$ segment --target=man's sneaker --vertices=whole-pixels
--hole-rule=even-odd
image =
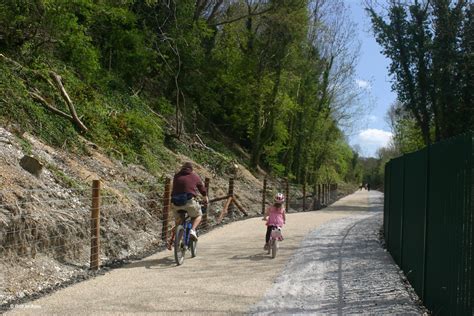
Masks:
[[[267,243],[265,244],[263,249],[265,250],[269,250],[269,244]]]
[[[190,237],[196,241],[198,240],[197,234],[196,234],[195,230],[191,229],[190,232]]]

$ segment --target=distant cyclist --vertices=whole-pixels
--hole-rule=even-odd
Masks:
[[[185,210],[192,219],[192,228],[190,231],[191,238],[197,240],[196,229],[200,223],[202,218],[202,213],[200,203],[196,200],[197,190],[203,196],[204,200],[203,203],[205,207],[209,202],[206,190],[201,179],[197,174],[193,172],[193,165],[189,162],[185,162],[178,173],[174,175],[171,197],[172,204],[171,205],[171,209],[174,215],[176,227],[180,224],[180,220],[181,218],[178,213],[178,210]]]
[[[267,229],[265,239],[264,251],[269,249],[269,244],[271,233],[274,228],[282,227],[286,222],[286,213],[283,204],[285,201],[285,196],[281,193],[277,193],[274,198],[274,204],[266,209],[265,216],[264,214],[263,220],[266,220]]]

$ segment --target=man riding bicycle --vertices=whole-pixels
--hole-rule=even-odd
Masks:
[[[171,209],[174,215],[176,228],[180,224],[181,218],[178,212],[180,210],[185,210],[191,218],[192,222],[192,228],[190,231],[190,237],[197,241],[196,229],[200,223],[202,218],[202,213],[200,203],[196,200],[197,190],[200,192],[204,199],[203,203],[205,207],[209,202],[206,190],[201,179],[197,174],[193,172],[193,167],[191,162],[185,162],[182,166],[180,171],[174,175],[171,197],[172,204],[171,205]]]

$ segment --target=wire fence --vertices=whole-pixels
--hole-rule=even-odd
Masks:
[[[53,190],[38,189],[24,190],[20,199],[5,197],[14,190],[2,189],[0,193],[1,200],[0,207],[0,252],[4,253],[8,250],[19,255],[34,255],[39,251],[67,248],[81,240],[86,244],[90,236],[92,195],[84,190],[74,190],[58,199],[58,193]],[[154,245],[160,245],[160,241],[167,236],[172,229],[172,221],[168,202],[168,214],[164,214],[165,191],[163,187],[154,183],[129,186],[122,183],[104,183],[100,191],[100,212],[99,225],[101,233],[100,238],[102,246],[101,255],[106,260],[112,260],[120,257],[119,253],[132,253],[122,250],[132,248],[135,254],[140,247],[134,244],[134,240],[142,239]],[[336,187],[323,184],[314,185],[310,191],[307,185],[292,184],[285,180],[276,180],[267,185],[267,179],[262,190],[262,211],[273,202],[273,197],[276,192],[283,192],[287,195],[288,211],[316,210],[335,200]],[[206,218],[200,229],[207,230],[217,223],[216,215],[209,211],[215,218]],[[229,196],[224,196],[213,203],[218,203]],[[229,192],[232,196],[235,192]]]
[[[14,288],[11,282],[18,282],[18,274],[13,281],[8,272],[21,264],[28,266],[40,256],[49,258],[62,264],[77,267],[82,270],[97,270],[100,266],[130,258],[135,258],[166,247],[173,235],[174,221],[170,203],[171,179],[166,178],[160,183],[126,184],[122,182],[93,181],[92,187],[58,191],[56,188],[10,189],[0,189],[0,270],[3,270],[4,287]],[[289,212],[314,210],[319,209],[330,203],[335,194],[330,192],[338,189],[333,185],[321,184],[309,186],[292,184],[284,179],[269,180],[265,178],[261,189],[262,211],[273,202],[273,197],[276,192],[285,192]],[[224,221],[230,221],[240,216],[258,215],[259,211],[250,212],[244,206],[233,179],[229,179],[227,193],[222,196],[210,196],[211,202],[199,228],[201,232],[210,230]],[[206,179],[205,184],[209,191],[213,191],[210,179]],[[31,275],[26,273],[24,282]],[[0,283],[0,294],[3,287]]]
[[[278,191],[286,195],[286,209],[290,212],[309,211],[321,209],[333,203],[338,197],[338,189],[337,184],[296,184],[288,182],[286,179],[278,179],[273,181],[269,181],[265,178],[263,182],[262,213],[266,207],[273,203],[273,198]],[[272,183],[269,186],[268,183]]]

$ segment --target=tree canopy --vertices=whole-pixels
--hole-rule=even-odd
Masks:
[[[348,180],[356,174],[353,170],[354,154],[345,139],[343,128],[351,123],[358,112],[360,93],[355,85],[354,69],[359,47],[352,34],[354,27],[347,18],[347,8],[343,0],[125,0],[119,1],[65,0],[41,0],[29,1],[5,0],[0,3],[0,52],[38,74],[52,70],[62,75],[75,102],[78,113],[89,129],[84,135],[101,144],[105,144],[126,155],[128,150],[139,151],[149,158],[157,153],[150,148],[163,141],[163,134],[169,133],[178,138],[213,126],[250,152],[249,165],[254,168],[261,166],[300,182]],[[11,73],[0,78],[17,84],[16,89],[22,96],[15,105],[6,101],[9,110],[0,113],[5,118],[22,111],[32,119],[20,122],[25,126],[36,126],[34,121],[45,120],[44,115],[52,115],[44,105],[61,106],[58,95],[47,90],[46,79],[39,83],[24,74],[11,81],[18,69],[1,60],[2,69]],[[7,100],[14,88],[0,88],[0,99]],[[173,130],[164,130],[163,118],[173,121]],[[134,143],[132,148],[116,145],[121,141]],[[39,98],[31,98],[33,92],[45,102],[38,102]],[[31,108],[35,109],[35,115],[31,116]]]
[[[401,1],[390,0],[388,8],[378,13],[375,6],[368,6],[368,11],[372,21],[373,28],[377,41],[383,47],[383,52],[391,61],[389,72],[392,76],[393,89],[397,92],[399,105],[397,108],[398,116],[396,125],[398,137],[402,134],[411,138],[409,142],[416,142],[417,132],[407,133],[414,126],[421,135],[424,145],[460,134],[474,128],[474,107],[473,103],[474,79],[474,42],[473,5],[471,1],[460,0],[456,1],[448,0],[413,0]]]

